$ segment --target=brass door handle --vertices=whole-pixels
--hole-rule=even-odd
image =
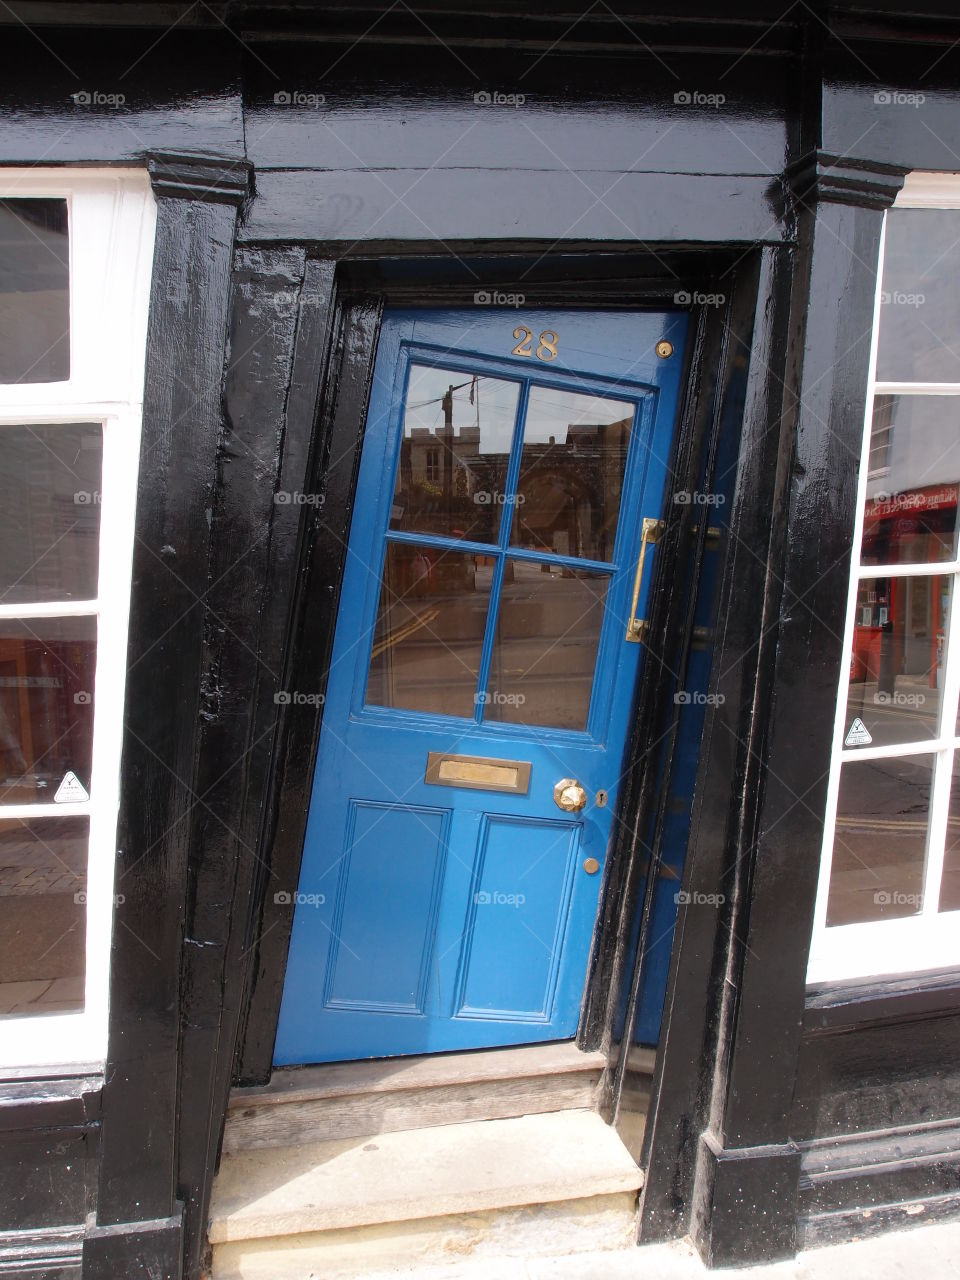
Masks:
[[[574,779],[565,778],[557,782],[554,788],[554,800],[558,807],[567,812],[576,812],[585,808],[587,801],[587,794],[582,785]]]
[[[663,521],[648,517],[643,519],[640,549],[633,588],[630,616],[627,625],[625,639],[638,644],[644,640],[648,624],[647,620],[636,616],[643,576],[647,546],[658,542],[664,527]]]

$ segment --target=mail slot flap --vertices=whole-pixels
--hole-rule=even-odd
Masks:
[[[424,781],[428,784],[450,786],[525,795],[529,789],[531,762],[480,757],[429,751]]]

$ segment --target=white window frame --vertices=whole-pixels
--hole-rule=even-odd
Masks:
[[[844,748],[850,667],[859,583],[878,578],[960,574],[960,557],[947,562],[859,567],[859,558],[865,515],[874,396],[888,394],[960,396],[960,383],[883,382],[876,379],[885,237],[881,234],[863,439],[851,573],[844,637],[844,657],[840,676],[817,899],[807,976],[808,984],[960,967],[960,911],[938,912],[955,750],[960,749],[960,737],[946,734],[925,743]],[[841,767],[844,762],[920,755],[935,756],[921,912],[910,917],[828,927],[826,923]],[[910,173],[894,203],[895,208],[960,210],[960,173]],[[956,727],[960,674],[960,580],[953,578],[941,691],[940,725]]]
[[[87,816],[90,824],[87,873],[85,1001],[82,1013],[9,1016],[0,1019],[0,1068],[103,1065],[107,1049],[109,976],[127,640],[149,298],[156,224],[156,206],[147,172],[141,169],[0,169],[0,198],[64,198],[68,205],[70,372],[68,381],[0,385],[0,451],[7,426],[79,423],[102,423],[103,439],[97,598],[90,600],[0,605],[0,619],[88,616],[97,618],[97,648],[93,697],[93,750],[89,800],[77,803],[0,804],[0,819]]]

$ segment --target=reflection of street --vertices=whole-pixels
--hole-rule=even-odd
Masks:
[[[829,898],[828,925],[915,915],[920,910],[933,755],[918,756],[845,763],[842,769]]]
[[[486,557],[390,543],[388,547],[366,698],[370,704],[471,718],[474,713],[476,690],[493,570]]]
[[[429,609],[415,616],[413,620],[390,631],[388,637],[374,645],[371,656],[376,657],[387,648],[395,646],[413,635],[418,631],[434,622],[439,615],[439,609]]]
[[[518,563],[503,590],[489,683],[491,698],[487,718],[578,729],[585,729],[602,621],[607,578],[603,575],[576,573],[529,563]]]
[[[849,687],[844,734],[848,731],[854,719],[859,717],[871,735],[874,746],[921,741],[937,737],[940,694],[938,688],[931,688],[927,674],[911,675],[900,675],[895,678],[892,691],[883,691],[876,680],[863,680],[852,682]]]
[[[460,553],[437,553],[401,544],[389,546],[367,692],[368,703],[457,716],[473,716],[493,575],[492,558]],[[488,689],[483,697],[485,719],[585,729],[609,577],[544,563],[507,560],[494,640]]]
[[[83,1008],[85,959],[84,893],[86,881],[87,831],[85,819],[38,821],[35,832],[13,820],[0,825],[0,1016],[30,1013],[72,1012]]]

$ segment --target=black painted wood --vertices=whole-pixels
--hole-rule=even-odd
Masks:
[[[39,1122],[46,1128],[74,1125],[88,1126],[99,1120],[102,1083],[102,1077],[98,1075],[79,1075],[81,1076],[4,1082],[0,1087],[0,1132],[21,1130]]]
[[[27,2],[1,14],[6,70],[0,93],[0,164],[147,163],[161,199],[138,521],[118,877],[125,897],[115,922],[111,1040],[103,1102],[103,1158],[98,1167],[96,1085],[33,1081],[0,1097],[0,1119],[13,1133],[0,1164],[0,1201],[14,1203],[26,1262],[52,1249],[75,1274],[78,1225],[101,1192],[87,1247],[88,1275],[174,1274],[185,1202],[188,1274],[199,1274],[203,1220],[234,1055],[239,1080],[263,1079],[269,1067],[290,922],[272,888],[295,886],[318,724],[312,709],[277,708],[272,699],[329,654],[359,435],[381,300],[462,304],[481,286],[520,288],[541,303],[661,303],[670,290],[702,288],[722,251],[741,264],[718,372],[723,433],[743,431],[712,688],[728,700],[707,717],[685,889],[726,893],[723,912],[681,911],[647,1140],[644,1239],[695,1229],[710,1259],[755,1258],[789,1248],[798,1175],[803,1239],[825,1240],[868,1225],[850,1197],[878,1206],[872,1223],[908,1222],[898,1192],[937,1214],[957,1210],[947,1113],[958,1111],[956,977],[802,993],[836,677],[865,369],[863,330],[880,212],[905,167],[955,169],[960,109],[959,21],[949,0],[927,0],[924,16],[903,14],[895,0],[835,4],[822,16],[758,1],[721,14],[701,0],[661,10],[584,11],[572,0],[491,1],[480,10],[422,0],[439,40],[410,11],[381,0],[325,4],[101,5]],[[629,969],[614,949],[639,923],[611,911],[600,939],[589,1034],[606,1035]],[[232,328],[226,333],[233,230],[249,158],[257,197],[244,209]],[[273,504],[273,489],[325,493],[324,512]],[[335,245],[343,303],[335,309],[334,263],[309,257],[319,240]],[[524,92],[523,108],[473,102],[475,91]],[[673,93],[721,89],[725,107],[673,101]],[[804,211],[798,251],[787,180]],[[123,103],[73,101],[75,93],[124,94]],[[877,101],[890,87],[924,102]],[[322,106],[294,102],[295,92],[324,94]],[[880,1167],[897,1150],[901,1182]],[[36,1237],[53,1220],[63,1239]],[[271,334],[244,352],[262,322]],[[355,40],[379,18],[376,39]]]
[[[880,1022],[891,1024],[910,1022],[929,1015],[960,1014],[960,970],[947,969],[845,982],[829,983],[808,987],[805,1001],[804,1030],[809,1036],[819,1031],[853,1029],[862,1024]]]
[[[316,390],[322,369],[315,349],[306,343],[298,348],[296,367],[298,447],[302,458],[310,437],[309,428],[316,420],[303,492],[318,496],[318,502],[302,507],[304,523],[294,616],[284,668],[284,689],[323,695],[325,691],[350,524],[355,483],[381,306],[370,298],[354,297],[337,306],[330,377],[317,418]],[[281,708],[275,758],[275,792],[268,800],[259,901],[256,906],[254,933],[247,946],[252,953],[247,1035],[238,1062],[238,1083],[260,1083],[269,1078],[293,913],[292,900],[297,886],[322,713],[322,698],[316,702],[292,701]],[[313,276],[313,287],[319,296],[330,297],[333,273],[325,263]]]
[[[260,652],[275,674],[262,673],[260,700],[275,729],[270,741],[269,768],[262,778],[258,796],[257,858],[252,868],[249,905],[238,937],[242,948],[237,964],[239,1026],[230,1073],[265,1080],[269,1076],[279,1000],[278,975],[284,970],[286,946],[278,951],[274,916],[264,923],[264,911],[270,912],[275,892],[290,880],[290,872],[276,862],[273,851],[277,818],[275,779],[284,759],[289,706],[274,699],[290,685],[290,640],[300,576],[300,550],[306,527],[318,511],[315,503],[276,502],[277,495],[313,494],[311,465],[320,392],[328,359],[335,304],[333,264],[309,258],[305,263],[300,297],[298,325],[285,400],[282,448],[275,488],[269,547],[270,560],[261,617]],[[258,1016],[262,983],[272,993],[268,1015]],[[232,393],[243,401],[252,394],[239,378]]]
[[[177,1150],[180,1132],[181,1017],[190,1010],[190,992],[181,991],[181,955],[192,919],[186,898],[191,836],[198,807],[212,819],[216,818],[197,787],[197,724],[207,712],[211,692],[204,671],[205,618],[203,598],[210,584],[210,545],[221,421],[220,401],[236,208],[231,194],[228,203],[161,196],[158,203],[157,239],[149,325],[132,592],[117,875],[118,897],[113,933],[108,1061],[105,1076],[97,1223],[104,1228],[176,1216]],[[170,1249],[165,1228],[160,1252]]]
[[[779,185],[767,176],[713,176],[630,172],[617,181],[585,183],[578,174],[522,171],[458,173],[455,186],[449,173],[432,169],[410,169],[400,177],[385,172],[282,170],[258,173],[256,196],[241,233],[243,242],[264,242],[294,238],[355,247],[362,242],[366,252],[389,246],[419,252],[425,237],[456,246],[450,252],[469,254],[494,238],[506,248],[528,250],[534,240],[562,241],[569,250],[603,244],[605,249],[622,250],[635,241],[737,241],[745,244],[782,238]]]
[[[760,666],[758,704],[750,737],[743,744],[764,770],[755,793],[749,844],[741,845],[731,884],[730,948],[706,1147],[780,1149],[792,1168],[790,1115],[804,1003],[807,954],[818,880],[818,860],[808,853],[819,848],[844,621],[855,501],[856,465],[860,450],[882,214],[874,200],[841,205],[834,186],[812,213],[805,186],[792,304],[797,335],[814,298],[821,309],[822,323],[796,343],[793,367],[787,370],[785,426],[778,463],[786,525],[783,543],[774,536],[768,549],[776,646]],[[702,1187],[694,1192],[694,1233],[705,1256],[721,1263],[741,1256],[725,1237],[719,1206]],[[740,1203],[740,1223],[746,1234],[762,1239],[767,1256],[785,1255],[795,1249],[793,1230],[767,1233],[771,1215],[778,1206],[758,1185],[755,1198]]]
[[[183,1274],[182,1241],[183,1231],[182,1210],[166,1218],[153,1220],[139,1219],[128,1223],[101,1225],[89,1220],[84,1235],[82,1255],[82,1280],[115,1280],[119,1277],[147,1276],[152,1280],[179,1280]]]
[[[2,1209],[2,1229],[8,1231],[21,1230],[31,1232],[40,1229],[81,1225],[95,1200],[99,1134],[97,1125],[52,1123],[49,1128],[43,1125],[44,1110],[38,1107],[30,1117],[29,1127],[4,1132],[0,1149],[0,1205]]]
[[[81,1280],[82,1270],[83,1225],[47,1228],[33,1231],[0,1231],[0,1277],[8,1276],[21,1280]]]
[[[717,414],[741,436],[710,688],[717,699],[705,718],[693,816],[693,834],[684,869],[683,888],[688,894],[725,895],[721,910],[692,905],[680,908],[644,1145],[647,1174],[641,1198],[640,1240],[669,1238],[687,1232],[700,1134],[706,1128],[719,1035],[718,1013],[724,981],[724,959],[729,931],[728,903],[734,892],[739,843],[749,817],[744,811],[756,786],[756,766],[747,747],[761,645],[766,574],[762,551],[775,531],[777,460],[780,443],[783,395],[779,353],[786,349],[790,293],[789,258],[784,252],[770,249],[749,255],[741,264],[739,291],[719,357],[730,371],[716,375],[729,383]]]
[[[199,798],[191,838],[181,987],[183,1001],[180,1057],[178,1185],[184,1188],[187,1268],[198,1266],[202,1258],[211,1170],[215,1169],[232,1069],[245,930],[250,908],[251,884],[257,879],[263,796],[276,726],[279,650],[269,639],[283,624],[283,584],[273,547],[277,489],[285,442],[285,408],[298,320],[305,259],[302,249],[239,255],[235,267],[215,505],[212,513],[209,582],[204,594],[204,649],[195,790]]]
[[[97,28],[96,6],[73,5],[72,23],[87,18],[88,30],[46,30],[41,40],[21,19],[3,28],[3,127],[0,131],[0,164],[140,163],[151,152],[196,152],[239,160],[245,159],[241,89],[241,46],[225,31],[202,33],[168,28],[160,40],[157,33],[113,31],[106,41]]]
[[[623,1136],[637,1131],[635,1107],[648,1111],[648,1081],[633,1069],[634,1028],[652,940],[649,933],[659,876],[663,873],[663,831],[669,807],[678,801],[671,788],[675,755],[681,738],[681,707],[673,695],[686,685],[688,661],[698,615],[712,638],[716,631],[718,599],[702,600],[708,527],[721,528],[713,515],[673,501],[675,491],[709,494],[725,501],[732,486],[733,461],[719,474],[716,463],[723,433],[724,452],[735,458],[741,417],[724,412],[738,368],[728,357],[735,317],[745,304],[751,315],[755,304],[753,272],[738,273],[731,261],[715,267],[694,286],[694,295],[717,300],[696,314],[696,339],[679,431],[658,574],[654,584],[653,625],[630,750],[630,790],[623,799],[630,823],[621,825],[597,951],[602,959],[591,988],[591,1012],[601,1020],[609,1053],[618,1061],[611,1085],[617,1126]],[[723,555],[723,545],[711,545],[710,556]],[[648,716],[646,708],[659,705],[659,715]]]
[[[792,1131],[798,1139],[824,1139],[873,1131],[888,1131],[902,1125],[921,1124],[960,1115],[960,1065],[956,1056],[960,1039],[960,1009],[934,1011],[905,997],[899,1010],[891,1010],[889,1001],[885,1012],[866,1021],[805,1033],[799,1051],[796,1088],[792,1111]]]

